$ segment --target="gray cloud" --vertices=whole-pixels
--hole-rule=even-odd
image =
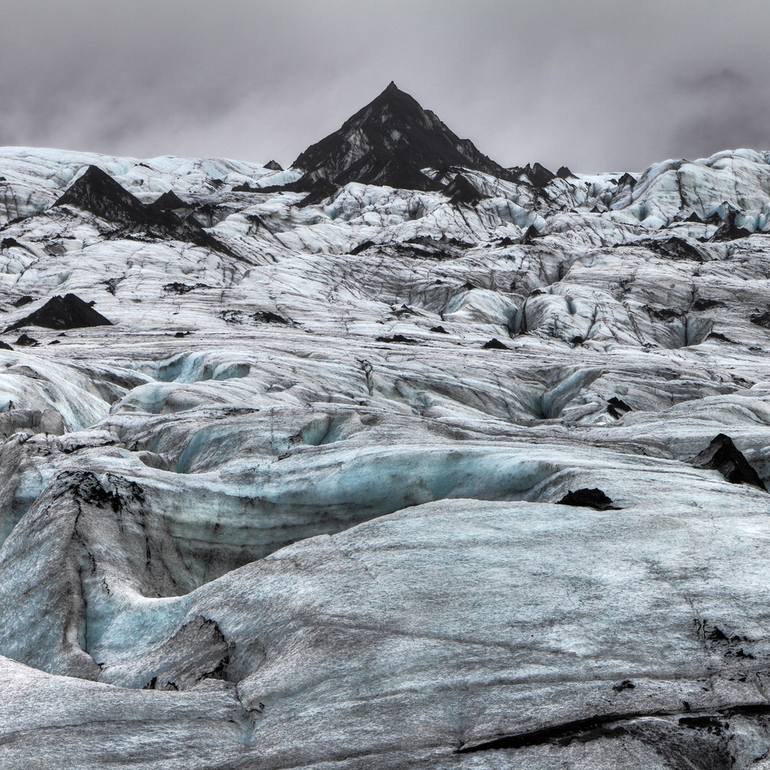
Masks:
[[[770,93],[764,76],[770,7],[765,0],[736,0],[721,7],[709,0],[265,0],[109,0],[0,0],[0,144],[49,145],[140,156],[165,154],[289,161],[376,95],[392,79],[485,152],[506,165],[536,160],[555,166],[564,163],[578,169],[638,169],[661,158],[704,155],[730,146],[770,147]]]

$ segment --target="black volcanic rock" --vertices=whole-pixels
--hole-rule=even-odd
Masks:
[[[108,221],[132,225],[147,225],[167,222],[166,218],[141,202],[104,171],[96,166],[89,166],[83,174],[75,180],[54,205],[58,207],[68,205],[90,212]]]
[[[718,211],[714,211],[708,216],[702,216],[695,211],[693,211],[681,221],[703,224],[720,224],[722,221]]]
[[[259,188],[252,188],[248,185],[241,185],[233,188],[233,192],[256,192],[263,193],[292,192],[305,193],[305,197],[299,202],[299,208],[317,204],[330,197],[339,190],[339,186],[322,177],[311,179],[307,174],[299,180],[281,185],[272,185]]]
[[[770,329],[770,306],[768,309],[763,312],[758,310],[750,315],[749,319],[751,323],[765,328]]]
[[[379,336],[374,339],[379,342],[398,344],[418,344],[418,340],[399,334],[395,334],[391,336]]]
[[[24,347],[34,347],[39,346],[39,342],[25,333],[23,333],[18,338],[15,343],[17,346]]]
[[[534,239],[540,237],[540,231],[533,225],[529,225],[525,232],[523,234],[521,238],[520,243],[524,244],[529,243]]]
[[[357,255],[376,245],[372,240],[365,240],[358,244],[357,246],[350,250],[350,255]]]
[[[252,318],[255,322],[264,323],[272,323],[288,325],[291,322],[286,318],[274,312],[268,310],[266,311],[258,311],[253,314]]]
[[[528,182],[534,187],[539,188],[543,188],[557,177],[555,174],[538,162],[527,165],[523,167],[515,167],[509,170],[517,178],[524,178],[524,181]]]
[[[525,173],[536,187],[544,187],[553,180],[557,176],[541,164],[537,162],[530,167],[529,164],[525,169]]]
[[[482,349],[489,349],[510,350],[506,345],[496,338],[493,338],[486,342],[482,345]]]
[[[355,181],[364,183],[423,190],[440,189],[441,185],[421,172],[426,168],[440,169],[451,165],[482,171],[499,177],[510,178],[508,172],[478,150],[471,141],[458,138],[432,111],[423,109],[417,101],[391,83],[378,97],[346,121],[340,129],[304,151],[292,165],[307,172],[300,182],[306,185],[321,179],[338,186]]]
[[[482,196],[473,184],[462,174],[458,174],[446,188],[445,193],[450,196],[450,203],[457,205],[464,204],[473,206],[481,200]]]
[[[166,206],[162,208],[157,204],[165,197],[168,202],[169,192],[151,204],[144,204],[104,171],[96,166],[89,166],[85,172],[75,180],[54,205],[58,207],[68,205],[91,213],[107,221],[120,225],[131,231],[139,231],[154,237],[177,239],[231,254],[229,249],[206,232],[200,224],[191,218],[181,219]],[[182,201],[175,194],[171,193],[176,201]]]
[[[640,245],[666,258],[677,260],[685,260],[699,262],[704,262],[705,258],[704,254],[698,246],[683,238],[676,236],[671,236],[664,239],[644,239],[637,241],[635,245]]]
[[[561,179],[567,179],[574,176],[573,172],[566,166],[562,166],[557,170],[556,176]]]
[[[632,408],[622,400],[615,396],[614,396],[607,400],[607,412],[614,418],[619,419],[624,414],[632,411]]]
[[[727,215],[723,223],[712,237],[711,241],[726,241],[749,237],[753,233],[745,228],[737,226],[737,218],[738,212],[731,210]]]
[[[36,326],[53,329],[68,329],[106,325],[113,325],[110,321],[96,311],[88,304],[74,294],[67,294],[63,297],[58,295],[47,301],[42,307],[8,327],[6,331],[17,329],[27,326]]]
[[[323,178],[314,180],[306,187],[301,188],[308,191],[308,195],[301,201],[300,206],[303,207],[319,203],[334,194],[338,188],[336,185]]]
[[[154,208],[160,210],[170,210],[182,208],[187,208],[188,204],[183,201],[174,191],[170,190],[163,194],[150,205]]]
[[[270,160],[264,167],[271,170],[278,171],[284,171],[283,167],[275,160]]]
[[[558,501],[559,504],[580,507],[589,507],[599,511],[614,510],[620,510],[613,503],[613,501],[601,490],[597,488],[583,488],[570,492]]]
[[[731,483],[740,484],[748,484],[766,490],[765,486],[756,471],[737,448],[731,438],[724,434],[718,434],[710,443],[708,447],[698,454],[691,462],[694,467],[717,470]]]
[[[692,304],[692,309],[696,311],[701,311],[710,310],[717,307],[724,307],[724,303],[720,301],[706,298],[696,298]]]

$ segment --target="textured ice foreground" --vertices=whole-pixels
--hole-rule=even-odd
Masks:
[[[447,176],[466,197],[351,182],[312,206],[290,187],[301,173],[224,160],[132,159],[19,148],[0,150],[0,296],[6,349],[0,349],[0,760],[2,768],[564,768],[770,768],[770,591],[768,493],[758,486],[729,482],[731,455],[700,468],[692,461],[724,433],[766,486],[770,483],[770,157],[747,150],[654,165],[636,179],[618,174],[557,177],[540,186],[515,172],[502,180],[482,171],[425,169],[425,179]],[[77,295],[115,325],[65,330],[23,324],[53,296]],[[97,214],[83,189],[59,201],[90,165],[101,169],[139,201],[102,191]],[[599,490],[577,500],[610,500],[604,510],[559,502],[578,490]],[[142,207],[173,190],[172,209]]]

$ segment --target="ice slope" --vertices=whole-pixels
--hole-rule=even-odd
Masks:
[[[0,450],[0,767],[270,768],[309,767],[606,768],[759,767],[767,763],[768,735],[768,493],[691,463],[719,433],[727,434],[766,484],[770,481],[770,234],[766,234],[770,163],[765,153],[741,150],[695,161],[667,161],[638,174],[569,175],[535,186],[522,171],[500,178],[477,168],[424,169],[447,189],[420,191],[350,181],[309,206],[302,190],[285,189],[303,173],[226,160],[128,159],[50,150],[0,149],[0,313]],[[9,329],[59,294],[86,300],[113,325],[59,330],[31,326]],[[54,205],[93,165],[140,202],[117,195],[109,208]],[[598,488],[613,501],[612,511],[562,505],[565,495]],[[168,190],[176,194],[171,218],[144,214]]]

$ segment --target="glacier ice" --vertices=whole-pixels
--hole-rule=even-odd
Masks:
[[[357,160],[368,137],[359,132],[350,157],[289,170],[230,160],[163,157],[146,160],[31,148],[0,148],[0,281],[3,318],[0,362],[0,766],[95,768],[117,760],[134,767],[215,767],[680,768],[708,755],[719,767],[761,767],[770,744],[766,690],[769,585],[764,548],[770,533],[770,344],[768,287],[770,155],[746,149],[659,163],[640,173],[546,174],[536,169],[498,170],[463,144],[464,162],[420,169],[421,190],[393,186],[409,168],[374,164],[355,179],[342,175],[326,196],[307,204],[302,174]],[[60,329],[34,325],[34,312],[55,296],[87,299],[113,325]],[[121,215],[82,198],[54,206],[90,166],[99,169],[127,193]],[[162,195],[173,202],[173,220],[139,216]],[[39,341],[37,348],[16,345],[21,332]]]

